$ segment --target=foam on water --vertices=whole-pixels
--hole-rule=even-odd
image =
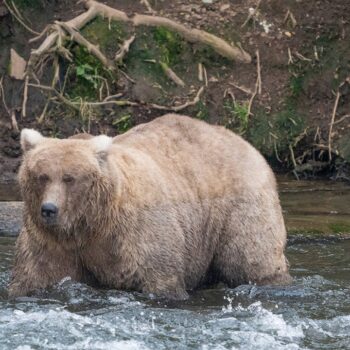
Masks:
[[[292,261],[294,281],[292,286],[278,287],[269,286],[259,287],[253,285],[241,286],[235,289],[217,289],[198,291],[186,302],[168,304],[149,299],[136,293],[121,292],[110,290],[98,290],[83,284],[64,279],[55,287],[36,297],[19,298],[15,301],[8,300],[4,291],[8,280],[8,267],[2,269],[0,281],[0,349],[16,349],[20,350],[41,349],[183,349],[189,348],[206,350],[237,349],[350,349],[350,276],[346,280],[342,269],[349,269],[349,264],[335,270],[340,273],[324,274],[321,261],[317,272],[314,264],[311,274],[306,263],[302,270],[293,256],[302,253],[295,246],[288,258]],[[313,251],[311,246],[304,245],[302,254],[309,254],[312,263],[316,256],[311,255],[323,250],[322,255],[334,259],[332,254],[323,254],[327,246]],[[336,251],[340,249],[349,251],[350,242],[327,247]],[[332,260],[326,260],[330,266]]]

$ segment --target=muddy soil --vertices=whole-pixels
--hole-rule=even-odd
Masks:
[[[113,85],[114,92],[123,92],[125,98],[129,100],[170,105],[193,98],[193,92],[204,83],[198,81],[197,63],[203,63],[207,71],[208,85],[198,104],[181,112],[185,114],[229,127],[253,143],[265,156],[275,169],[292,171],[299,176],[332,175],[337,178],[349,179],[347,162],[350,162],[350,119],[348,115],[350,108],[350,40],[350,3],[346,1],[267,0],[260,3],[252,19],[245,24],[249,12],[256,8],[257,2],[240,0],[186,1],[180,0],[168,1],[154,0],[149,2],[157,14],[176,20],[190,27],[202,29],[242,46],[253,58],[250,64],[233,62],[207,51],[198,45],[179,42],[177,36],[164,31],[137,33],[139,37],[126,60],[123,69],[135,82],[121,79]],[[0,104],[0,172],[3,182],[10,183],[15,177],[21,157],[18,132],[14,130],[9,113],[15,112],[19,130],[25,127],[35,128],[50,136],[63,137],[88,129],[93,134],[104,133],[116,135],[139,123],[149,121],[165,112],[149,108],[145,103],[135,107],[112,107],[101,109],[97,115],[87,119],[60,106],[50,104],[44,121],[39,124],[38,119],[44,108],[47,96],[36,89],[30,87],[26,118],[21,116],[24,82],[8,76],[10,49],[14,49],[27,61],[31,50],[38,47],[41,42],[27,43],[34,35],[26,30],[11,14],[4,4],[0,4],[0,75],[3,79],[4,94]],[[15,0],[15,4],[28,26],[39,33],[53,21],[71,19],[84,11],[84,6],[70,1],[46,0]],[[145,65],[139,51],[143,40],[147,40],[151,33],[154,40],[162,39],[149,46],[154,49],[151,54],[157,55],[164,48],[173,55],[168,57],[172,67],[185,81],[186,87],[181,89],[153,68],[141,70]],[[106,55],[113,54],[118,46],[101,29],[97,21],[84,29],[83,34],[96,43],[105,39]],[[251,115],[246,119],[247,106],[251,96],[234,86],[244,87],[254,91],[256,79],[256,53],[258,49],[261,65],[262,92],[254,98]],[[138,1],[109,1],[103,2],[128,13],[147,13],[147,9]],[[50,62],[41,76],[41,82],[50,85]],[[339,99],[330,138],[330,125],[337,92]],[[75,94],[85,94],[91,99],[90,92],[75,84]],[[3,193],[7,187],[12,194],[13,188],[2,186]],[[75,83],[74,76],[68,83]],[[116,25],[116,34],[120,28]]]

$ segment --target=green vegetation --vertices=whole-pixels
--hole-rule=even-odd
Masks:
[[[122,114],[116,119],[112,122],[112,125],[117,129],[119,134],[123,133],[127,131],[133,126],[131,120],[131,114],[127,112],[123,114]]]
[[[205,103],[206,102],[200,101],[196,104],[194,111],[194,113],[195,117],[201,120],[207,121],[209,117],[209,111]]]
[[[100,50],[108,57],[113,58],[115,54],[118,50],[120,45],[128,36],[128,29],[126,25],[120,22],[116,21],[112,21],[109,23],[107,19],[105,19],[98,17],[95,19],[81,30],[82,35],[88,40],[93,43],[99,46]]]
[[[249,102],[247,101],[235,102],[231,100],[224,100],[224,109],[226,112],[228,120],[226,123],[226,127],[230,128],[242,135],[247,131],[249,122],[249,113],[248,108]]]
[[[279,160],[285,160],[290,161],[290,148],[294,148],[296,140],[305,128],[305,120],[298,112],[292,100],[289,99],[282,110],[270,115],[260,111],[257,112],[254,118],[254,123],[252,123],[247,132],[247,139],[269,159],[272,161]]]
[[[84,101],[94,101],[98,99],[99,91],[100,87],[105,81],[112,82],[114,77],[111,72],[106,69],[99,60],[89,53],[86,48],[78,45],[76,45],[70,50],[73,54],[72,62],[69,66],[67,81],[66,95],[71,99],[80,99]]]
[[[346,234],[350,233],[350,225],[346,223],[333,223],[329,225],[329,229],[330,228],[332,233],[343,233],[341,234],[348,233]]]

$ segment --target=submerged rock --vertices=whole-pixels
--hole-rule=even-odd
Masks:
[[[0,236],[16,236],[18,235],[22,225],[22,221],[23,203],[19,202],[11,201],[13,202],[0,202]]]

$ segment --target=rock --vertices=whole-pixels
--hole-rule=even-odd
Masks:
[[[9,75],[14,78],[19,80],[23,80],[26,66],[27,62],[13,49],[11,49],[10,54],[11,55],[10,62],[10,68]]]
[[[23,202],[0,202],[0,236],[16,236],[18,235],[22,225]]]
[[[350,163],[350,133],[348,133],[340,138],[340,140],[336,143],[338,143],[338,147],[339,155],[346,161]]]
[[[220,12],[224,12],[228,10],[230,8],[230,4],[223,4],[220,8]]]

